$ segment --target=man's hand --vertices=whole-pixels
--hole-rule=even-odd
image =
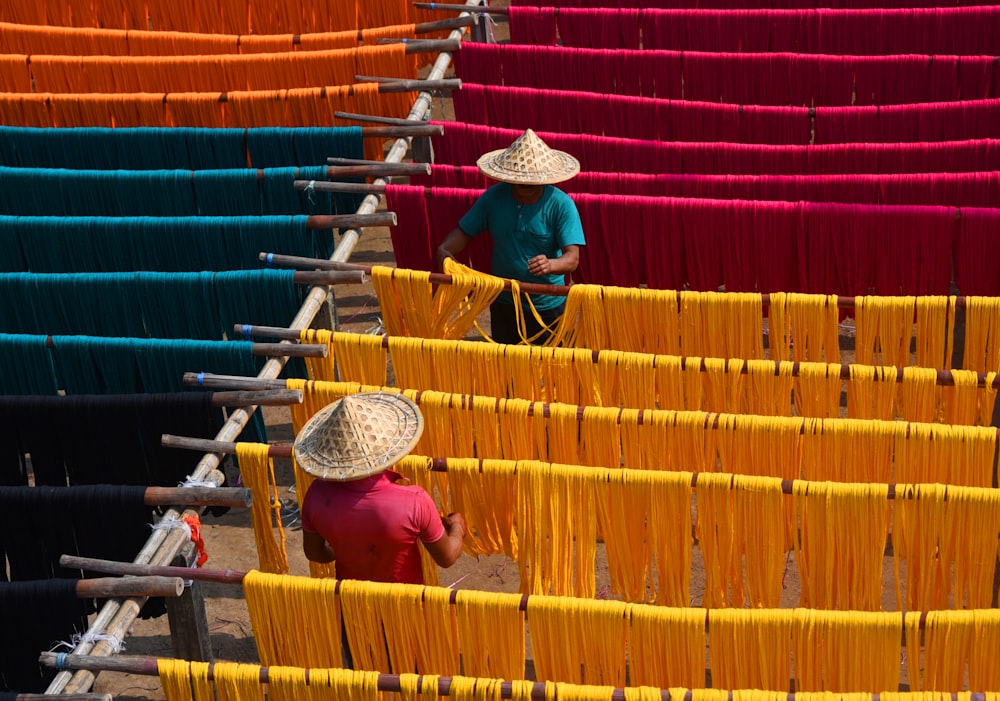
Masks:
[[[453,535],[463,539],[467,532],[466,525],[463,515],[457,512],[454,512],[446,516],[442,517],[442,524],[449,536]]]
[[[535,276],[539,277],[551,274],[555,272],[552,265],[553,261],[544,255],[540,254],[528,260],[528,272]]]

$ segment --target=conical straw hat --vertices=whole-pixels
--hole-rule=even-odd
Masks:
[[[306,472],[320,479],[338,481],[348,481],[360,479],[382,472],[407,455],[414,447],[422,434],[424,423],[422,415],[415,403],[403,395],[395,393],[367,392],[347,396],[328,405],[315,414],[300,431],[293,444],[294,457],[298,465]]]
[[[507,183],[539,185],[558,183],[570,179],[580,172],[580,162],[568,153],[551,148],[529,128],[507,148],[489,152],[479,158],[477,164],[481,172],[494,179]]]

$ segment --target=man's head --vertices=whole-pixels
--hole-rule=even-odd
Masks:
[[[296,463],[306,472],[320,479],[336,481],[348,481],[361,479],[383,472],[408,454],[414,447],[422,434],[424,423],[422,415],[415,403],[402,394],[383,392],[367,392],[347,396],[324,407],[308,421],[296,437],[293,447]]]
[[[580,165],[577,159],[565,152],[551,148],[529,128],[507,148],[489,152],[478,159],[477,164],[479,170],[490,178],[511,184],[540,186],[562,182],[575,176],[580,170]]]

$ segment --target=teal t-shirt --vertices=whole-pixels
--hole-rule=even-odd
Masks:
[[[500,183],[487,189],[459,222],[459,227],[468,235],[473,237],[489,230],[493,240],[491,275],[527,282],[557,285],[565,284],[565,276],[557,274],[537,276],[528,273],[527,260],[542,253],[550,258],[560,257],[565,246],[572,245],[585,246],[585,238],[578,210],[568,194],[552,186],[545,186],[542,196],[534,204],[523,205],[513,198],[511,184]],[[541,295],[532,295],[531,299],[538,310],[554,309],[564,303],[565,297]],[[497,297],[500,302],[513,304],[513,298],[508,291]]]

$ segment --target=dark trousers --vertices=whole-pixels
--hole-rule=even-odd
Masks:
[[[513,304],[507,304],[500,302],[495,302],[490,306],[491,336],[496,342],[506,344],[518,344],[522,342],[515,316],[515,308]],[[543,330],[526,304],[523,309],[526,330],[525,337],[530,339]],[[556,320],[562,315],[565,308],[564,304],[556,308],[537,312],[545,324],[551,328]],[[548,331],[531,341],[533,345],[543,345],[551,335]]]

